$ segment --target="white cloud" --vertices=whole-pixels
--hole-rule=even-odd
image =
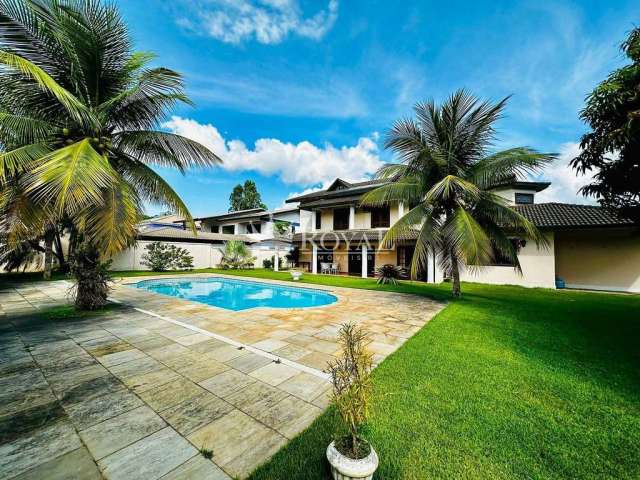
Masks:
[[[163,124],[164,128],[199,142],[209,148],[223,159],[222,168],[229,171],[255,171],[268,176],[276,175],[285,183],[313,187],[323,186],[332,181],[337,177],[354,181],[366,179],[380,168],[383,163],[378,156],[377,134],[359,139],[355,145],[338,147],[329,144],[319,147],[307,141],[297,143],[283,142],[277,139],[263,138],[257,140],[252,148],[247,147],[243,141],[224,138],[216,127],[210,124],[201,124],[194,120],[174,116],[170,121]]]
[[[179,25],[190,30],[210,36],[226,43],[237,44],[252,38],[263,44],[276,44],[281,42],[291,33],[302,37],[319,40],[331,29],[337,18],[338,12],[338,0],[329,0],[327,7],[310,16],[305,16],[297,0],[209,0],[187,3],[188,11],[194,15],[190,18],[182,16],[177,19]]]
[[[544,180],[552,182],[551,186],[536,195],[536,202],[555,202],[589,204],[596,204],[595,200],[591,197],[585,197],[577,191],[582,187],[591,182],[592,174],[581,175],[569,165],[569,162],[578,155],[581,151],[578,143],[568,142],[561,145],[559,151],[559,156],[554,163],[546,168],[540,177]]]

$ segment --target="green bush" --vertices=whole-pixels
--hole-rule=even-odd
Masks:
[[[145,247],[148,252],[142,256],[142,264],[149,267],[153,271],[182,270],[189,270],[193,268],[193,258],[186,249],[169,244],[165,244],[161,242],[153,242]]]

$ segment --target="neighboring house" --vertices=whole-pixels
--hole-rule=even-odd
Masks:
[[[184,218],[180,216],[172,214],[167,215],[163,215],[154,217],[144,220],[138,224],[139,231],[168,227],[179,229],[183,228]],[[194,221],[197,230],[200,230],[200,221]]]
[[[538,248],[533,241],[514,234],[513,240],[519,248],[518,256],[522,269],[521,275],[507,262],[497,258],[495,265],[465,268],[461,275],[463,280],[490,283],[553,288],[563,282],[567,288],[577,288],[631,292],[640,292],[640,228],[628,220],[619,218],[599,207],[556,203],[536,203],[535,195],[549,186],[547,182],[512,181],[494,190],[543,231],[549,242],[549,249]],[[372,277],[376,268],[387,263],[408,268],[414,251],[415,236],[410,235],[390,248],[381,248],[381,241],[390,226],[408,210],[402,203],[393,203],[385,207],[361,208],[359,204],[362,195],[382,184],[380,180],[351,183],[338,178],[328,189],[288,199],[287,202],[299,202],[301,217],[311,218],[310,222],[301,222],[303,229],[292,237],[295,245],[301,248],[301,263],[311,271],[320,273],[323,266],[334,265],[339,273]],[[429,282],[440,282],[444,276],[433,253],[422,279]]]
[[[184,229],[180,226],[173,225],[139,229],[136,245],[116,255],[112,260],[111,270],[145,270],[149,268],[144,265],[142,256],[147,253],[146,246],[154,242],[161,242],[187,249],[193,258],[193,264],[196,269],[217,267],[220,263],[226,241],[235,240],[242,241],[250,245],[253,241],[245,235],[232,235],[216,234],[199,231],[194,232],[190,229]]]
[[[276,231],[276,223],[280,223],[286,227],[285,235],[295,233],[300,227],[300,215],[296,206],[270,211],[258,208],[231,212],[195,219],[201,223],[203,231],[215,233],[246,235],[257,241],[264,241],[283,236]]]
[[[139,224],[136,245],[115,256],[112,260],[111,270],[146,270],[142,257],[146,252],[146,246],[157,241],[178,246],[187,249],[194,259],[194,268],[214,268],[220,264],[225,243],[232,240],[241,241],[248,245],[251,253],[256,258],[255,263],[256,267],[261,267],[264,259],[269,259],[277,254],[282,262],[291,245],[290,235],[281,236],[272,230],[276,221],[284,222],[290,232],[299,226],[299,214],[297,208],[289,208],[271,212],[261,209],[255,209],[215,216],[194,219],[196,226],[196,233],[187,227],[183,219],[172,215],[148,219]]]

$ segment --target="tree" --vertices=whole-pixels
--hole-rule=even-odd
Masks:
[[[230,202],[229,212],[257,208],[262,208],[266,210],[267,206],[263,203],[262,204],[261,196],[254,181],[250,180],[246,180],[243,185],[239,184],[235,186],[229,198]]]
[[[195,229],[192,218],[185,204],[167,183],[153,170],[152,166],[174,167],[183,172],[190,167],[215,165],[221,160],[205,147],[184,137],[155,129],[176,103],[189,103],[180,74],[167,68],[150,66],[156,56],[147,52],[133,52],[127,28],[115,6],[95,0],[77,1],[53,0],[0,0],[0,179],[0,230],[7,232],[7,241],[12,244],[46,234],[47,226],[68,218],[73,243],[86,245],[77,252],[87,256],[87,261],[74,261],[77,266],[100,263],[135,242],[135,227],[142,215],[144,202],[159,204],[180,215]],[[79,297],[83,287],[78,285]]]
[[[594,181],[580,189],[584,195],[596,197],[602,206],[640,223],[640,26],[632,31],[620,48],[632,62],[612,72],[606,80],[599,84],[587,98],[585,107],[580,116],[592,129],[581,138],[581,153],[570,162],[577,172],[583,174],[588,171],[594,171]]]
[[[452,280],[452,294],[460,297],[460,269],[466,265],[471,268],[489,263],[497,253],[510,259],[516,269],[520,270],[516,248],[507,236],[511,232],[521,232],[539,244],[546,247],[547,241],[534,225],[507,204],[503,198],[491,192],[492,188],[509,181],[524,173],[535,172],[554,159],[554,155],[538,153],[522,146],[490,154],[489,149],[495,137],[494,124],[501,116],[507,102],[506,98],[495,104],[480,100],[460,89],[439,106],[432,100],[414,106],[416,118],[396,121],[386,137],[385,147],[394,151],[401,163],[385,165],[378,173],[378,177],[391,181],[363,195],[362,204],[366,206],[377,206],[400,201],[412,208],[389,229],[382,242],[386,246],[412,235],[417,235],[415,251],[411,263],[411,273],[414,278],[427,268],[429,253],[437,252],[440,264]]]

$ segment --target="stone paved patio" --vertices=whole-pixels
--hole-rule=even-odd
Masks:
[[[443,305],[417,296],[338,288],[329,288],[340,300],[335,304],[320,308],[280,310],[263,308],[234,312],[131,288],[127,279],[115,287],[112,297],[123,304],[100,315],[70,319],[49,318],[41,313],[66,301],[67,282],[34,283],[0,288],[0,478],[37,479],[98,478],[121,479],[223,479],[246,476],[315,419],[328,404],[329,384],[322,370],[338,351],[335,335],[341,323],[354,320],[372,333],[370,348],[378,362],[390,354],[440,310]],[[212,450],[212,461],[200,454],[199,449]]]

